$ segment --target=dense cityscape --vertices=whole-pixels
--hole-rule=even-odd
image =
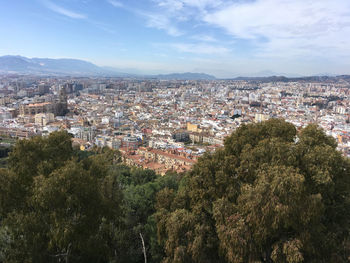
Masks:
[[[350,263],[350,0],[58,0],[20,0],[16,1],[2,1],[0,11],[0,196],[0,263],[315,263]]]
[[[214,152],[216,148],[222,147],[225,139],[242,124],[265,121],[271,118],[282,118],[300,128],[314,122],[337,140],[339,150],[346,156],[350,156],[350,80],[346,77],[298,79],[289,80],[274,78],[231,80],[167,80],[130,78],[56,77],[44,77],[12,74],[0,76],[1,136],[17,138],[29,138],[35,136],[46,136],[54,131],[65,130],[72,134],[74,146],[86,151],[96,146],[117,149],[123,154],[123,159],[126,164],[153,170],[160,174],[164,174],[170,170],[178,172],[187,171],[206,152]],[[3,140],[2,145],[7,145]]]

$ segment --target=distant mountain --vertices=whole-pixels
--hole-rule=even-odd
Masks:
[[[299,74],[283,73],[279,72],[279,73],[271,71],[272,70],[263,70],[265,71],[261,71],[251,74],[250,75],[250,76],[259,77],[265,77],[278,76],[282,76],[290,78],[297,78],[302,77],[304,76]]]
[[[215,80],[216,78],[215,76],[203,73],[192,73],[188,72],[186,73],[177,73],[167,74],[163,74],[152,76],[149,77],[153,78],[167,80]]]
[[[267,77],[237,77],[232,80],[236,80],[257,81],[266,82],[286,82],[290,79],[284,76],[269,76]]]
[[[190,73],[192,72],[152,75],[145,75],[134,69],[118,69],[110,67],[100,67],[92,63],[83,60],[73,59],[61,59],[39,58],[28,58],[21,56],[0,56],[0,74],[12,73],[19,74],[47,75],[60,76],[87,76],[116,77],[131,78],[148,79],[175,80],[216,80],[215,76],[202,73]],[[276,73],[271,71],[265,70],[251,75],[252,77],[243,77],[229,78],[235,80],[246,80],[264,82],[279,82],[302,81],[331,81],[343,79],[349,79],[349,75],[336,76],[329,74],[322,74],[315,76],[304,77],[299,75],[293,75],[280,73]],[[127,72],[123,74],[121,71]]]
[[[161,79],[190,80],[210,80],[215,79],[215,77],[204,73],[178,73],[163,75],[150,75],[144,76],[140,74],[119,73],[118,70],[111,67],[100,67],[89,62],[76,59],[61,59],[39,58],[28,58],[20,56],[2,56],[0,59],[0,73],[13,73],[22,74],[45,75],[86,76],[98,76],[119,77],[150,78]]]
[[[0,70],[3,71],[7,71],[22,72],[30,69],[31,65],[31,61],[30,63],[26,58],[18,56],[4,56],[0,57]]]
[[[91,75],[97,75],[113,73],[103,69],[91,63],[82,60],[72,59],[60,59],[38,58],[28,58],[20,56],[2,56],[0,59],[0,72],[20,73],[21,74],[33,74],[64,75],[78,75],[82,74]]]
[[[119,76],[124,77],[136,77],[134,76],[139,75],[143,73],[135,69],[131,69],[117,68],[106,66],[102,66],[101,69],[102,69],[109,72],[117,72]]]
[[[279,76],[259,77],[239,77],[231,79],[233,80],[242,80],[249,81],[266,82],[264,83],[273,82],[293,82],[300,81],[311,82],[309,81],[316,82],[325,82],[330,81],[330,82],[342,80],[346,79],[350,79],[350,75],[341,75],[339,76],[317,76],[297,77],[290,78],[283,76]]]

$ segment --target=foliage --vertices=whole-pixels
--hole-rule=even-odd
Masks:
[[[162,189],[177,189],[178,181],[182,178],[175,173],[168,172],[165,176],[157,176],[152,170],[144,170],[137,168],[131,168],[120,164],[114,171],[118,179],[120,187],[123,189],[124,198],[123,209],[125,212],[125,217],[126,235],[128,238],[124,240],[125,252],[125,257],[120,262],[142,262],[143,260],[141,241],[139,234],[143,235],[147,252],[148,262],[160,262],[164,255],[162,247],[158,244],[156,222],[154,214],[156,211],[156,194]]]
[[[140,232],[144,238],[148,262],[233,262],[286,262],[290,263],[309,262],[348,262],[350,255],[349,229],[350,225],[350,161],[336,150],[336,142],[315,125],[310,125],[298,132],[293,125],[281,120],[273,119],[259,124],[243,125],[225,140],[225,147],[212,154],[205,154],[188,174],[180,175],[169,171],[165,176],[156,175],[153,171],[122,165],[120,152],[105,148],[84,152],[72,148],[70,136],[64,132],[56,132],[45,138],[38,137],[28,140],[18,141],[9,155],[8,169],[0,169],[0,262],[144,262]]]
[[[287,262],[291,263],[304,262],[348,262],[349,255],[350,189],[350,162],[336,150],[336,142],[315,125],[309,125],[298,133],[293,125],[277,118],[257,124],[243,125],[225,140],[225,147],[212,154],[208,154],[201,158],[190,173],[182,179],[177,192],[164,189],[157,194],[157,225],[159,241],[164,247],[166,255],[163,262]]]
[[[9,158],[9,170],[0,170],[0,220],[1,224],[0,233],[0,242],[6,244],[0,254],[6,262],[57,262],[63,260],[74,262],[108,262],[116,258],[117,245],[121,242],[117,235],[123,227],[122,219],[123,215],[121,208],[122,194],[117,183],[113,183],[113,179],[109,171],[117,154],[107,151],[86,158],[78,162],[71,145],[71,138],[66,132],[56,132],[46,138],[38,137],[28,140],[18,141]]]
[[[120,164],[121,156],[119,152],[105,148],[95,148],[87,153],[72,148],[70,136],[64,132],[56,132],[47,137],[36,137],[29,140],[18,141],[10,154],[8,169],[0,169],[0,262],[138,262],[143,261],[140,233],[144,236],[148,262],[160,262],[163,256],[163,249],[158,244],[156,221],[154,216],[157,192],[164,188],[176,189],[180,178],[177,174],[169,173],[162,177],[152,171],[128,167]]]

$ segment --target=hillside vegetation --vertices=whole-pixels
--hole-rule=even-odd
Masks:
[[[350,161],[336,150],[336,142],[315,125],[311,125],[298,132],[294,126],[282,120],[274,119],[262,123],[243,125],[225,140],[225,147],[202,157],[188,174],[178,175],[170,172],[162,177],[149,170],[142,170],[124,166],[120,161],[120,152],[99,148],[91,152],[81,152],[72,148],[70,136],[64,132],[56,132],[45,138],[39,137],[18,142],[10,154],[8,161],[8,168],[0,170],[0,262],[143,262],[145,252],[148,262],[290,262],[348,262],[350,254],[349,226],[350,220]],[[142,238],[145,245],[143,252]]]

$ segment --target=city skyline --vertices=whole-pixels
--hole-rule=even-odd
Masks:
[[[253,75],[263,71],[269,71],[288,75],[347,74],[350,67],[350,2],[345,0],[330,1],[272,0],[243,1],[181,0],[122,1],[110,0],[95,1],[91,0],[58,1],[50,0],[22,1],[3,3],[0,13],[0,21],[5,27],[0,28],[2,39],[0,46],[0,55],[20,55],[30,57],[71,58],[87,60],[100,66],[108,66],[124,71],[152,74],[178,72],[203,72],[220,77],[229,77],[241,75]]]

